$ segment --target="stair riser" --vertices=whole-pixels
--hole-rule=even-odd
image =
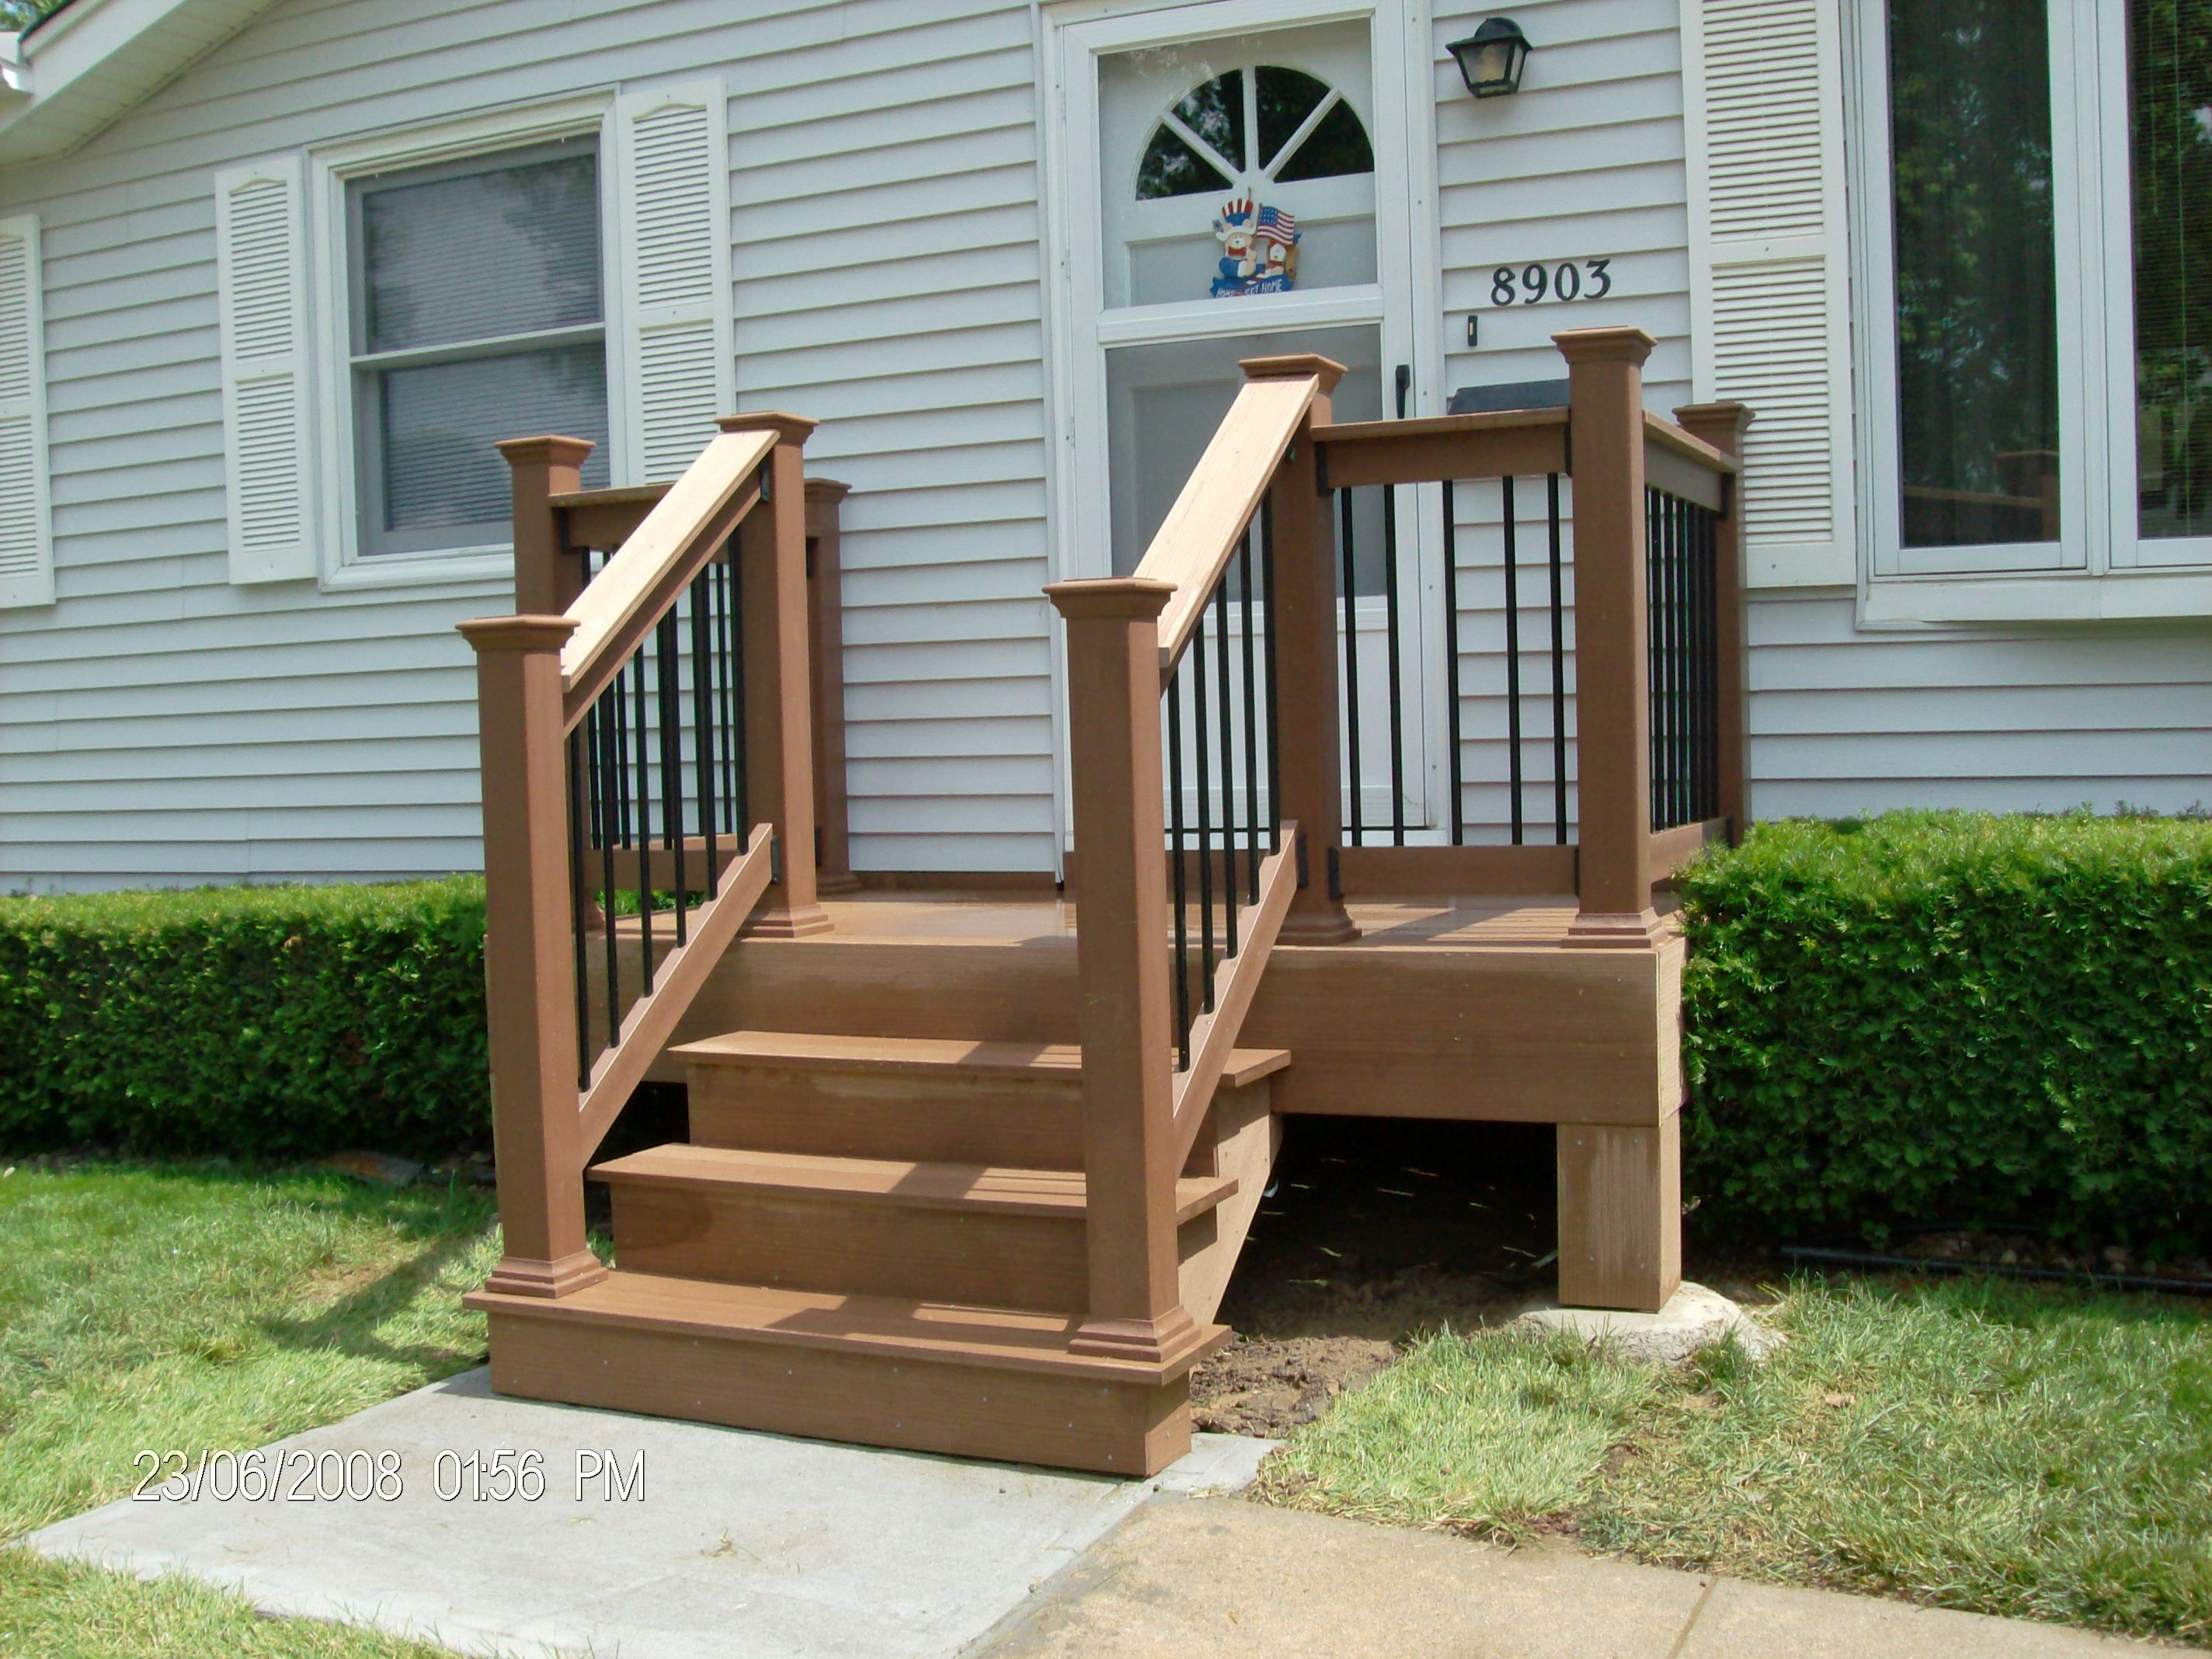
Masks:
[[[617,1183],[612,1191],[617,1261],[624,1271],[789,1289],[1079,1314],[1089,1305],[1085,1226],[1080,1216],[1041,1217],[898,1205],[875,1200]],[[1184,1223],[1179,1241],[1186,1255],[1207,1248],[1216,1235],[1210,1212]]]
[[[1080,1005],[1073,938],[1025,940],[1022,942],[847,939],[830,935],[797,941],[752,939],[722,957],[679,1027],[678,1041],[693,1041],[739,1028],[854,1036],[1064,1042],[1078,1042]]]
[[[490,1316],[492,1388],[505,1395],[838,1441],[1138,1476],[1155,1474],[1190,1449],[1187,1376],[1156,1386],[1048,1376],[946,1361],[924,1361],[564,1322],[556,1315],[495,1313]]]
[[[691,1142],[696,1145],[743,1150],[905,1161],[985,1164],[1037,1169],[1076,1170],[1082,1168],[1079,1080],[936,1077],[926,1073],[858,1073],[694,1061],[688,1071]]]

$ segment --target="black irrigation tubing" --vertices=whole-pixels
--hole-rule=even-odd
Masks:
[[[1780,1254],[1793,1260],[1850,1267],[1904,1270],[1959,1275],[1975,1273],[2028,1280],[2197,1297],[2212,1297],[2212,1279],[2173,1278],[1988,1262],[1948,1258],[1913,1257],[1816,1245],[1784,1245]]]

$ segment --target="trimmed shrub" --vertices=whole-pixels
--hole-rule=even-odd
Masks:
[[[1894,1224],[1984,1221],[2167,1249],[2212,1239],[2212,823],[2200,819],[1899,813],[1859,823],[1781,822],[1755,827],[1742,847],[1704,858],[1680,876],[1690,950],[1684,992],[1685,1055],[1692,1099],[1684,1121],[1686,1179],[1716,1232],[1800,1237],[1856,1227],[1876,1238]]]
[[[149,1152],[309,1157],[353,1147],[434,1155],[489,1139],[481,880],[458,878],[384,885],[218,889],[0,899],[0,1141],[10,1152],[92,1142]]]

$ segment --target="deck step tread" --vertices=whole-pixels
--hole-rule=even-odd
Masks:
[[[1228,1342],[1231,1333],[1220,1325],[1200,1326],[1185,1348],[1158,1365],[1070,1352],[1067,1346],[1083,1322],[1077,1316],[721,1283],[615,1270],[604,1279],[556,1300],[480,1291],[467,1297],[469,1306],[499,1313],[671,1331],[697,1336],[858,1351],[927,1361],[963,1362],[1119,1382],[1152,1383],[1180,1374]]]
[[[1086,1208],[1085,1180],[1080,1171],[848,1158],[743,1150],[672,1143],[594,1165],[590,1177],[614,1183],[843,1198],[925,1208],[985,1210],[999,1213],[1079,1218]],[[1234,1194],[1237,1182],[1227,1176],[1186,1176],[1177,1181],[1177,1223],[1186,1222]]]
[[[952,1038],[904,1038],[740,1030],[672,1047],[668,1052],[694,1063],[775,1067],[780,1069],[955,1073],[1072,1081],[1080,1078],[1081,1049],[1072,1044],[991,1042]],[[1283,1068],[1291,1059],[1287,1050],[1271,1048],[1233,1049],[1223,1080],[1225,1086],[1242,1087]]]

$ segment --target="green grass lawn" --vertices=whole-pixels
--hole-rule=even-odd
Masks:
[[[143,1470],[132,1459],[144,1449],[245,1449],[337,1419],[481,1361],[485,1322],[459,1306],[459,1294],[480,1282],[497,1253],[492,1201],[477,1189],[425,1185],[391,1191],[323,1174],[88,1164],[59,1172],[19,1168],[0,1178],[0,1542],[127,1493]],[[264,1620],[239,1600],[172,1579],[150,1586],[111,1573],[56,1566],[19,1549],[0,1548],[0,1652],[61,1656],[296,1655],[320,1659],[427,1658],[434,1650],[313,1621]]]
[[[1506,1539],[1571,1528],[1585,1547],[1666,1565],[1897,1595],[1934,1605],[2208,1644],[2212,1638],[2212,1319],[2197,1306],[1978,1281],[1806,1280],[1796,1283],[1775,1316],[1790,1340],[1762,1366],[1729,1346],[1677,1370],[1620,1364],[1565,1340],[1437,1334],[1292,1438],[1267,1465],[1260,1494],[1269,1500],[1399,1523],[1443,1526]]]

